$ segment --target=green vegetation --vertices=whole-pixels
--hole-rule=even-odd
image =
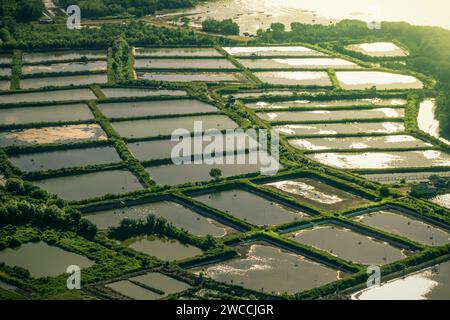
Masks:
[[[15,23],[15,21],[23,22],[36,20],[40,18],[43,10],[44,9],[43,2],[39,0],[9,0],[5,1],[0,1],[0,16],[1,20],[0,27],[6,27],[10,25]],[[3,36],[7,36],[8,30],[3,28],[1,32]]]
[[[60,5],[65,8],[73,4],[80,6],[82,13],[82,15],[88,18],[96,18],[110,16],[121,16],[125,17],[130,16],[141,17],[145,15],[153,14],[156,10],[167,9],[174,9],[179,8],[192,7],[197,4],[197,0],[74,0],[59,0]]]
[[[239,25],[236,23],[231,20],[233,19],[226,19],[221,21],[209,18],[202,22],[202,30],[206,32],[213,33],[217,33],[227,35],[239,35],[240,31]]]
[[[132,49],[129,45],[124,38],[120,37],[113,42],[111,49],[111,79],[109,79],[109,82],[116,83],[126,82],[134,79],[133,69],[134,63],[134,58],[132,53]]]

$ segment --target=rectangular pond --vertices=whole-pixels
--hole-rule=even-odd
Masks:
[[[373,57],[404,57],[408,55],[408,52],[391,42],[374,42],[370,43],[363,43],[351,45],[345,47],[349,50],[355,51]]]
[[[330,121],[353,120],[381,118],[400,118],[404,117],[404,110],[395,108],[374,108],[376,109],[358,110],[327,110],[305,111],[284,111],[262,112],[258,112],[257,115],[262,119],[268,121],[296,121],[300,122],[313,121]]]
[[[6,147],[12,145],[32,145],[41,144],[64,143],[84,142],[89,141],[106,140],[107,138],[106,134],[98,124],[81,124],[79,125],[71,125],[51,127],[24,129],[13,130],[0,132],[0,147]]]
[[[450,156],[447,154],[440,151],[432,150],[428,150],[424,151],[375,152],[353,153],[347,153],[343,154],[337,153],[324,153],[308,155],[310,159],[317,161],[323,164],[342,169],[373,169],[396,168],[403,168],[407,167],[418,168],[427,168],[437,166],[450,166]]]
[[[183,114],[206,113],[210,113],[219,112],[219,110],[214,106],[198,100],[192,99],[183,99],[181,100],[165,100],[151,101],[104,103],[98,104],[98,107],[105,116],[111,118],[126,118],[151,116],[174,115]]]
[[[222,47],[230,55],[247,57],[254,56],[323,56],[324,54],[315,50],[306,47],[300,46],[253,46],[255,47],[247,46],[243,47]]]
[[[10,86],[11,84],[9,80],[0,80],[0,90],[2,91],[6,91],[10,90]]]
[[[347,69],[357,69],[362,68],[354,63],[343,59],[335,58],[283,58],[285,59],[280,58],[276,59],[238,59],[239,62],[247,68],[252,69],[292,69],[296,68],[301,69],[326,69],[330,68]]]
[[[256,72],[253,74],[263,82],[274,85],[281,85],[304,86],[331,86],[332,84],[327,72],[319,71],[281,71],[277,72],[273,71],[274,72]]]
[[[182,292],[192,287],[186,283],[160,273],[152,272],[143,275],[120,281],[108,284],[106,286],[123,295],[136,300],[153,300],[160,299],[168,295]]]
[[[0,54],[0,64],[11,64],[12,58],[10,54]]]
[[[340,226],[328,224],[330,225],[323,225],[310,229],[306,229],[294,232],[287,235],[290,239],[303,244],[308,245],[327,252],[348,261],[369,265],[377,265],[379,266],[397,261],[406,258],[407,251],[391,246],[390,244]]]
[[[0,124],[7,125],[45,122],[63,122],[87,120],[93,119],[94,117],[88,106],[82,102],[77,104],[56,105],[48,106],[25,107],[11,108],[0,108]]]
[[[184,206],[172,201],[162,201],[130,206],[121,208],[99,211],[85,215],[86,218],[93,223],[100,229],[106,229],[110,227],[117,227],[123,219],[145,220],[150,215],[164,218],[178,228],[182,228],[197,236],[203,236],[210,235],[216,237],[222,237],[232,232],[232,229],[212,219],[207,218]]]
[[[397,210],[382,210],[380,211],[372,212],[355,217],[354,220],[366,225],[391,233],[399,235],[426,245],[435,246],[440,246],[450,243],[450,233],[444,230],[422,221],[417,218],[413,218]]]
[[[185,59],[181,58],[173,59],[169,59],[159,58],[157,59],[136,59],[134,67],[137,69],[236,69],[236,66],[230,61],[224,58],[210,59],[212,58],[204,59],[197,59],[193,58]]]
[[[172,152],[176,146],[181,142],[177,141],[174,141],[167,139],[161,140],[141,141],[133,143],[128,143],[127,145],[132,154],[140,161],[146,161],[162,159],[170,159],[172,156]],[[214,151],[223,155],[228,152],[242,151],[247,150],[256,150],[257,141],[251,138],[247,135],[236,132],[223,138],[223,136],[211,135],[209,138],[215,141],[223,141],[218,143]],[[185,157],[191,155],[200,154],[196,151],[194,146],[201,144],[202,146],[202,151],[206,149],[211,143],[199,137],[191,137],[191,147],[188,151],[188,154],[184,154],[176,153],[175,156],[180,157]]]
[[[102,51],[100,50],[81,50],[77,51],[62,51],[40,52],[23,52],[23,61],[26,63],[39,63],[51,61],[64,61],[68,60],[89,59],[106,59],[106,50]]]
[[[407,101],[404,99],[383,99],[379,98],[369,99],[340,100],[333,100],[315,101],[309,100],[305,99],[291,100],[271,102],[265,101],[259,101],[255,103],[247,103],[246,106],[251,109],[277,109],[307,107],[332,107],[355,106],[393,106],[406,105]]]
[[[309,216],[301,211],[292,209],[281,204],[264,198],[245,190],[236,189],[234,190],[218,191],[216,192],[195,196],[195,199],[206,204],[211,207],[215,208],[252,224],[260,226],[272,226],[279,225],[303,219]]]
[[[235,156],[229,156],[223,157],[222,164],[209,164],[205,163],[197,164],[190,164],[186,163],[177,165],[173,164],[165,165],[154,167],[148,167],[146,170],[157,184],[162,185],[174,185],[197,182],[207,182],[214,179],[210,176],[210,171],[217,168],[221,170],[222,178],[235,176],[261,173],[261,170],[266,169],[272,172],[277,170],[274,168],[270,168],[269,165],[263,165],[259,160],[253,165],[249,159],[249,155],[243,153],[239,153]],[[250,153],[254,155],[256,153]]]
[[[34,184],[52,194],[55,194],[66,200],[75,201],[101,197],[110,194],[122,194],[134,191],[141,190],[142,186],[136,177],[131,172],[124,170],[111,170],[77,175],[46,179],[33,182]]]
[[[107,67],[107,61],[92,61],[90,62],[78,62],[58,63],[43,65],[24,65],[22,68],[22,74],[25,75],[43,74],[52,73],[75,72],[81,72],[102,71],[106,71]]]
[[[296,135],[328,135],[347,134],[370,133],[378,133],[395,134],[404,132],[405,128],[403,122],[350,122],[346,123],[335,123],[313,124],[293,124],[274,126],[273,129],[278,131],[281,134],[289,136]]]
[[[210,82],[214,83],[219,82],[246,82],[248,81],[244,75],[240,73],[236,72],[142,72],[138,73],[139,80],[140,79],[155,81],[180,82]]]
[[[200,47],[196,48],[192,47],[167,48],[154,48],[137,47],[135,50],[135,55],[138,57],[143,56],[165,57],[169,56],[174,57],[219,57],[223,56],[214,48],[210,47]]]
[[[55,246],[51,246],[46,243],[41,241],[36,243],[26,243],[17,248],[8,248],[0,251],[0,261],[10,266],[17,266],[25,269],[29,271],[31,276],[35,278],[46,277],[52,277],[65,274],[68,266],[72,265],[76,265],[83,269],[94,265],[94,262],[83,256],[67,251]]]
[[[279,192],[283,192],[292,197],[322,209],[336,211],[357,207],[370,203],[370,201],[361,197],[331,186],[325,182],[310,178],[297,178],[299,179],[277,181],[264,184],[265,186]]]
[[[177,129],[185,129],[191,132],[194,130],[194,121],[202,121],[202,130],[215,129],[222,130],[238,128],[237,124],[225,115],[202,115],[193,117],[192,116],[184,117],[168,118],[154,119],[136,120],[113,122],[112,125],[117,132],[122,136],[126,138],[133,138],[172,135],[173,131]]]
[[[434,266],[384,283],[380,286],[376,286],[357,292],[350,297],[354,300],[448,300],[450,296],[450,260]]]
[[[84,75],[79,75],[51,77],[35,78],[31,78],[21,79],[20,84],[21,89],[36,89],[48,87],[54,87],[77,86],[83,86],[93,84],[104,84],[108,82],[107,75],[105,74],[88,74]]]
[[[122,88],[119,87],[115,88],[101,88],[101,90],[107,98],[113,98],[136,97],[143,97],[164,96],[185,96],[187,95],[186,91],[182,90],[173,90],[157,89],[135,88]]]
[[[287,251],[271,245],[255,243],[251,244],[243,245],[239,248],[241,253],[240,257],[212,265],[200,267],[192,270],[197,274],[201,273],[205,276],[221,282],[238,285],[251,289],[270,293],[281,294],[285,293],[292,294],[324,285],[337,280],[344,276],[341,272],[328,267],[308,259],[303,256]]]
[[[319,138],[297,139],[292,139],[288,141],[291,146],[303,150],[319,150],[342,149],[366,149],[370,148],[387,149],[398,149],[402,148],[405,149],[423,147],[432,147],[432,145],[409,135],[390,135],[392,136],[372,137],[353,137],[331,138]]]
[[[50,170],[56,170],[64,168],[81,167],[92,165],[96,165],[118,163],[122,161],[114,147],[95,147],[97,148],[73,149],[47,152],[31,153],[27,153],[18,155],[10,156],[10,160],[14,166],[25,172],[43,171]]]
[[[65,101],[93,100],[97,98],[91,90],[86,88],[87,89],[80,89],[60,90],[48,91],[32,92],[22,93],[8,94],[0,95],[0,104],[28,103],[42,102]]]
[[[141,236],[128,239],[121,243],[126,246],[142,253],[150,255],[166,261],[174,261],[186,259],[202,254],[202,250],[191,245],[183,244],[176,240],[165,238],[160,238],[152,236]]]
[[[11,68],[8,68],[0,67],[0,76],[3,77],[10,77],[11,75]]]
[[[423,82],[412,76],[392,73],[377,71],[337,71],[336,75],[341,87],[344,89],[353,90],[369,89],[375,86],[378,90],[393,89],[419,89],[423,88]]]

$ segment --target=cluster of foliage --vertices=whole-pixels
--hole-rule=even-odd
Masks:
[[[89,18],[95,18],[109,16],[133,16],[140,17],[155,13],[156,10],[182,8],[195,6],[197,4],[197,0],[59,0],[59,4],[64,8],[70,5],[75,4],[81,8],[82,15]]]
[[[120,37],[113,42],[111,49],[111,61],[112,77],[111,81],[115,83],[125,82],[133,79],[133,71],[134,59],[131,46],[128,44],[124,38]]]
[[[61,230],[69,230],[87,238],[91,238],[95,236],[97,231],[97,227],[87,220],[81,218],[81,212],[65,206],[64,201],[56,201],[52,204],[38,203],[32,203],[24,198],[15,196],[3,198],[0,207],[0,226],[9,225],[21,225],[30,224],[35,226],[50,227]],[[21,179],[11,178],[6,182],[6,189],[14,195],[26,195],[30,188],[31,184],[25,183]]]
[[[36,20],[40,18],[42,14],[44,8],[42,0],[2,0],[0,3],[0,15],[1,19],[0,26],[8,25],[16,21],[23,22]]]
[[[5,32],[0,32],[3,41],[0,45],[0,48],[7,49],[37,49],[42,48],[49,49],[53,48],[64,49],[83,49],[104,48],[109,47],[116,38],[122,36],[129,43],[133,45],[170,46],[181,46],[185,45],[198,46],[210,46],[215,44],[215,40],[210,37],[198,34],[193,31],[180,28],[168,28],[149,25],[139,21],[135,21],[124,25],[116,24],[104,24],[99,28],[83,28],[79,30],[70,30],[64,25],[19,24],[6,30],[7,36],[5,36]]]
[[[202,30],[206,32],[213,33],[215,33],[227,35],[239,35],[240,31],[239,25],[236,23],[231,20],[233,19],[226,19],[221,21],[210,18],[208,18],[202,22]]]

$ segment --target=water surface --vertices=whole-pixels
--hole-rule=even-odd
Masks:
[[[17,248],[8,248],[0,251],[0,262],[5,262],[5,265],[22,267],[30,272],[31,276],[36,278],[57,276],[65,273],[68,266],[72,265],[76,265],[82,268],[86,268],[92,266],[94,262],[83,256],[67,251],[55,246],[51,246],[41,241],[36,243],[26,243]]]
[[[450,233],[421,221],[416,218],[412,218],[398,211],[392,210],[384,210],[362,215],[355,218],[359,222],[391,233],[400,235],[423,244],[434,246],[444,245],[450,243]]]
[[[36,89],[48,87],[54,87],[77,86],[81,86],[93,84],[104,84],[108,82],[106,74],[89,74],[85,75],[78,75],[55,77],[33,78],[21,79],[20,84],[21,89]]]
[[[142,79],[156,81],[181,82],[243,82],[247,82],[246,78],[242,74],[235,72],[143,72],[138,74],[139,78]]]
[[[336,75],[341,87],[344,89],[353,90],[369,89],[375,86],[378,90],[393,89],[419,89],[423,88],[423,83],[419,80],[412,76],[378,71],[337,71]]]
[[[376,57],[403,57],[408,55],[408,52],[402,49],[395,44],[390,42],[374,42],[370,43],[364,43],[352,45],[347,46],[347,49],[359,52],[369,56]]]
[[[195,199],[206,204],[211,207],[215,208],[255,225],[262,226],[270,226],[279,225],[294,221],[303,219],[309,216],[298,210],[291,209],[278,203],[271,201],[250,192],[242,190],[227,190],[196,196]]]
[[[90,89],[72,89],[70,90],[60,90],[40,92],[22,93],[0,95],[0,104],[19,103],[51,102],[54,101],[72,101],[89,100],[93,100],[97,98]]]
[[[354,122],[350,122],[346,123],[313,124],[294,124],[274,126],[273,129],[284,135],[330,135],[345,134],[368,133],[387,133],[394,134],[403,132],[405,129],[404,124],[400,122],[360,122],[362,123]]]
[[[110,171],[106,171],[90,173],[78,175],[46,179],[34,182],[38,186],[52,194],[55,194],[66,200],[75,201],[100,197],[110,194],[122,194],[142,189],[142,186],[136,177],[131,172],[123,170],[112,170]]]
[[[222,237],[229,233],[230,229],[214,220],[205,217],[177,203],[170,201],[163,201],[159,202],[150,203],[115,209],[100,211],[84,216],[89,220],[95,224],[98,228],[103,229],[110,227],[117,227],[123,219],[145,220],[149,214],[164,218],[177,227],[186,229],[189,232],[198,236],[205,236],[209,234],[215,237]]]
[[[178,59],[167,59],[160,58],[156,59],[135,59],[135,68],[138,69],[204,69],[236,69],[236,67],[233,63],[228,60],[224,58],[212,59],[197,59],[193,58],[185,59],[180,58]]]
[[[325,86],[331,86],[332,84],[327,73],[322,71],[281,71],[277,72],[255,72],[254,75],[262,81],[262,82],[275,85],[291,85],[295,86],[302,85],[306,86],[310,85]]]
[[[107,98],[112,98],[135,97],[139,97],[160,96],[185,96],[187,93],[183,90],[171,90],[157,89],[135,88],[101,88],[101,90]]]

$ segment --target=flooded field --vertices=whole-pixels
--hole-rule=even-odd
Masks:
[[[317,71],[287,71],[283,72],[254,72],[255,76],[259,78],[262,82],[275,85],[291,85],[295,86],[299,85],[303,85],[332,86],[331,82],[327,72]]]
[[[446,208],[450,209],[450,193],[446,194],[445,194],[437,196],[432,199],[432,203],[433,202],[437,204]]]
[[[255,164],[250,164],[249,156],[240,152],[237,156],[225,156],[222,164],[214,164],[212,165],[204,163],[200,164],[196,164],[164,165],[156,167],[149,167],[146,170],[157,184],[162,185],[175,185],[187,183],[209,181],[213,179],[210,175],[210,170],[214,168],[220,169],[223,177],[229,177],[253,173],[259,173],[261,169],[265,168],[271,170],[268,166],[264,166],[259,162]],[[237,164],[241,161],[246,164]],[[227,160],[229,158],[234,158],[234,160]],[[234,164],[226,164],[230,161]]]
[[[296,121],[300,122],[309,121],[339,121],[343,120],[385,118],[387,119],[392,118],[400,118],[404,117],[404,109],[384,108],[374,108],[376,109],[358,110],[334,110],[299,111],[259,112],[256,114],[262,119],[268,121]]]
[[[315,50],[306,47],[300,46],[261,46],[253,47],[250,46],[246,47],[222,47],[226,52],[231,55],[243,57],[260,56],[320,56],[324,56],[324,54]]]
[[[70,90],[63,90],[47,91],[24,93],[20,93],[0,95],[0,104],[27,103],[43,102],[62,101],[71,101],[90,100],[97,99],[93,92],[89,89],[72,89]]]
[[[7,265],[21,267],[29,271],[32,277],[36,278],[57,276],[66,273],[67,266],[76,265],[82,268],[86,268],[92,266],[94,262],[83,256],[67,251],[55,246],[51,246],[42,241],[35,243],[26,243],[17,248],[8,248],[0,251],[0,262],[3,262]]]
[[[236,98],[237,99],[242,98],[255,97],[257,98],[265,96],[292,96],[300,94],[307,94],[311,92],[307,91],[303,91],[287,90],[283,90],[279,89],[281,90],[274,90],[252,91],[246,91],[242,90],[236,93],[229,94],[232,96]]]
[[[274,126],[273,129],[284,135],[330,135],[345,134],[368,133],[387,133],[394,134],[403,132],[405,129],[404,124],[400,122],[372,122],[374,123],[366,122],[350,122],[348,123],[340,123],[318,124],[295,124]]]
[[[277,191],[281,191],[300,200],[322,209],[337,211],[338,210],[342,210],[361,206],[370,203],[370,201],[339,189],[333,187],[324,182],[315,179],[307,178],[298,178],[300,179],[278,181],[265,184],[265,186],[275,189]]]
[[[423,83],[419,80],[412,76],[378,71],[359,71],[355,72],[349,71],[337,71],[336,75],[341,87],[344,89],[352,90],[367,89],[371,88],[375,86],[378,90],[391,89],[419,89],[423,88]]]
[[[122,162],[114,147],[98,147],[94,148],[78,149],[57,151],[34,153],[28,153],[19,155],[11,156],[10,159],[13,165],[23,171],[27,172],[53,170],[65,168],[80,167],[91,165],[96,165],[116,163]]]
[[[180,142],[166,139],[162,140],[144,141],[129,143],[127,145],[129,149],[136,158],[141,161],[145,161],[161,159],[170,159],[172,156],[172,149]],[[227,152],[242,151],[247,149],[252,150],[256,150],[255,146],[257,142],[245,134],[234,133],[236,134],[226,136],[226,139],[221,138],[223,142],[222,146],[215,149],[216,153],[222,153],[222,155]],[[190,155],[198,154],[194,149],[195,144],[202,143],[202,150],[204,150],[210,143],[198,137],[192,137],[191,139],[192,143],[190,151]],[[238,137],[240,142],[241,136],[245,141],[245,145],[238,145],[237,141]],[[176,154],[176,156],[183,157],[189,155],[183,154]],[[219,137],[213,135],[211,139],[219,139]]]
[[[75,60],[84,58],[93,59],[106,59],[106,51],[91,51],[84,50],[82,51],[68,51],[36,52],[23,52],[23,61],[26,63],[35,63],[53,61],[58,61]]]
[[[212,59],[211,58],[205,59],[197,59],[193,58],[185,59],[181,58],[177,59],[169,59],[160,58],[156,59],[135,59],[135,68],[138,69],[236,69],[236,66],[230,61],[224,58]]]
[[[7,54],[0,54],[0,64],[10,64],[12,59],[11,55]]]
[[[238,127],[237,124],[225,115],[200,115],[202,116],[190,117],[183,117],[156,119],[136,120],[113,122],[112,124],[115,130],[122,136],[126,138],[132,138],[171,135],[174,130],[182,128],[192,132],[194,129],[194,121],[202,121],[203,130],[214,129],[222,130],[229,129],[234,129]]]
[[[400,235],[423,244],[434,246],[444,245],[450,243],[450,233],[421,221],[416,218],[411,218],[399,211],[393,210],[383,210],[380,211],[364,214],[353,219],[361,223],[381,230]]]
[[[145,48],[139,47],[135,49],[135,54],[137,57],[144,56],[166,57],[169,56],[176,57],[174,56],[185,57],[220,57],[222,56],[216,49],[212,48],[192,48],[188,47],[182,48]]]
[[[407,148],[426,147],[432,147],[432,145],[409,135],[391,135],[393,136],[373,137],[361,137],[327,138],[319,138],[297,139],[289,140],[289,144],[296,148],[303,150],[318,150],[341,149],[357,149],[378,148],[383,149],[402,148],[409,149]]]
[[[349,153],[342,154],[336,153],[325,153],[310,155],[308,157],[323,164],[343,169],[379,169],[388,168],[421,167],[426,168],[436,166],[450,166],[450,156],[442,152],[434,150],[429,150],[425,151],[411,151],[393,152],[385,153],[381,152]]]
[[[135,97],[140,97],[161,96],[183,96],[187,95],[186,91],[182,90],[147,89],[145,88],[101,88],[101,90],[107,98],[112,98]]]
[[[79,62],[59,63],[44,65],[24,65],[22,68],[22,74],[27,75],[31,75],[45,73],[53,73],[72,72],[95,71],[101,71],[106,70],[107,66],[106,61],[92,61],[90,62]]]
[[[156,116],[180,114],[211,113],[218,112],[220,111],[214,106],[195,99],[184,99],[182,100],[167,100],[151,101],[129,102],[105,103],[98,104],[98,107],[105,116],[111,118],[125,118],[149,116]]]
[[[201,249],[195,247],[190,245],[183,244],[176,240],[159,238],[151,236],[143,236],[139,237],[134,237],[122,242],[125,245],[135,250],[149,255],[154,256],[160,259],[168,261],[172,261],[181,260],[189,258],[202,254]]]
[[[329,68],[346,69],[357,69],[361,67],[354,63],[343,59],[335,58],[285,58],[283,59],[280,58],[276,59],[238,59],[239,62],[247,68],[252,69],[280,69],[289,68],[312,69],[325,69]]]
[[[81,124],[79,125],[72,125],[31,129],[23,129],[0,132],[0,147],[4,147],[12,145],[31,145],[40,144],[63,143],[83,142],[87,141],[106,140],[107,136],[99,125],[95,124]]]
[[[362,175],[364,178],[384,184],[392,184],[404,182],[408,183],[419,182],[428,182],[430,176],[436,175],[436,172],[425,172],[394,173],[367,174]],[[450,172],[439,172],[438,175],[442,177],[450,177]]]
[[[238,189],[232,190],[220,191],[195,197],[195,199],[206,204],[211,207],[218,209],[231,215],[255,225],[262,226],[273,226],[283,224],[308,217],[308,215],[300,211],[292,209],[275,202],[269,200],[247,191]]]
[[[185,283],[162,274],[153,272],[154,273],[149,273],[139,276],[106,285],[108,287],[130,298],[138,300],[153,300],[160,299],[168,295],[184,291],[190,288],[191,286]],[[163,294],[158,293],[163,291]]]
[[[178,228],[183,228],[194,235],[201,236],[211,235],[215,237],[223,237],[234,230],[214,220],[205,217],[177,203],[169,201],[156,202],[115,209],[100,211],[84,216],[102,230],[111,227],[117,227],[123,219],[145,220],[148,215],[153,215],[164,218]]]
[[[302,230],[288,235],[289,238],[300,243],[312,246],[321,250],[324,250],[345,260],[359,263],[367,265],[382,265],[394,262],[402,259],[406,257],[405,253],[400,249],[394,247],[385,242],[380,241],[370,237],[339,226],[331,225],[326,225],[310,229]]]
[[[79,103],[77,104],[58,105],[48,106],[30,107],[8,108],[0,108],[0,124],[8,125],[11,124],[21,124],[45,122],[63,122],[87,120],[93,119],[94,117],[89,108],[86,104]]]
[[[77,75],[69,76],[55,77],[33,78],[21,79],[20,83],[21,89],[36,89],[48,87],[78,86],[94,84],[103,84],[107,83],[107,74],[91,74],[89,75]]]
[[[0,67],[0,76],[5,77],[10,77],[11,75],[11,70],[10,68],[6,68]]]
[[[396,45],[396,44],[388,42],[375,42],[371,43],[364,43],[352,45],[347,46],[347,49],[359,52],[372,57],[404,57],[408,55],[408,52],[407,52]]]
[[[217,281],[239,285],[251,289],[279,294],[285,293],[292,294],[309,289],[321,286],[327,283],[338,280],[342,276],[341,272],[337,271],[308,259],[300,255],[285,251],[274,246],[263,244],[252,244],[241,247],[242,255],[241,257],[217,264],[194,269],[194,273],[201,273]]]
[[[448,300],[450,297],[450,262],[448,261],[404,277],[395,279],[388,282],[384,283],[379,287],[374,287],[360,291],[352,295],[352,299],[357,300]]]
[[[157,81],[180,82],[243,82],[247,82],[245,76],[240,73],[234,72],[141,72],[143,73],[138,73],[139,79]]]
[[[10,81],[0,81],[0,90],[1,90],[5,91],[10,90]]]
[[[417,120],[419,129],[432,136],[439,139],[443,142],[450,145],[450,141],[440,137],[440,125],[439,120],[436,119],[436,108],[437,108],[435,99],[425,99],[420,103],[418,116]]]
[[[408,102],[403,99],[385,99],[375,98],[373,99],[365,99],[343,100],[321,101],[300,100],[295,100],[275,102],[271,102],[261,101],[254,103],[249,103],[245,106],[251,109],[277,109],[305,107],[331,107],[354,106],[364,106],[368,105],[381,106],[395,106],[404,105]]]
[[[131,172],[124,170],[112,170],[110,171],[106,171],[47,179],[33,182],[38,186],[52,194],[55,194],[66,200],[75,201],[100,197],[110,194],[122,194],[142,189],[142,186],[136,177]]]

